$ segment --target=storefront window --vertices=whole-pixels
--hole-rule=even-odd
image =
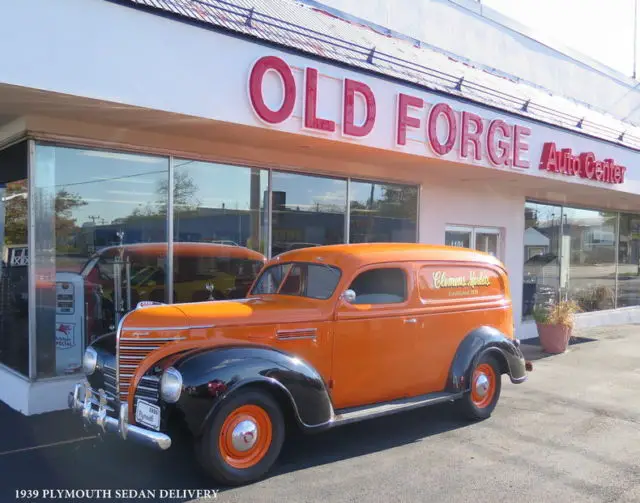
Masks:
[[[264,203],[268,187],[268,174],[266,170],[176,159],[174,163],[174,281],[173,302],[184,302],[244,297],[263,264],[262,259],[266,252],[267,230]]]
[[[24,375],[29,375],[28,273],[29,256],[28,251],[28,185],[27,181],[28,171],[28,143],[25,141],[0,151],[0,243],[2,243],[2,262],[0,268],[0,362]]]
[[[619,224],[620,230],[619,234],[618,257],[619,262],[618,267],[617,307],[637,306],[640,305],[640,215],[626,214],[621,214]]]
[[[523,306],[523,319],[530,319],[533,313],[534,306],[548,304],[557,300],[561,283],[561,268],[560,245],[562,233],[562,207],[528,202],[525,206],[524,257]],[[566,273],[563,277],[562,282],[566,281]]]
[[[415,242],[417,238],[416,234],[417,222],[417,202],[418,192],[417,187],[370,182],[353,181],[350,186],[350,232],[349,239],[351,243],[374,242]]]
[[[563,224],[562,259],[568,261],[567,296],[578,303],[581,309],[586,312],[615,308],[616,262],[617,214],[603,211],[571,208],[563,208]]]
[[[115,329],[120,317],[134,307],[137,300],[146,296],[160,301],[165,297],[162,289],[165,279],[167,245],[166,232],[168,193],[168,159],[104,151],[61,147],[39,144],[36,148],[34,171],[34,205],[35,247],[33,251],[36,285],[36,365],[38,378],[80,372],[83,349],[98,336]],[[155,288],[139,287],[142,276],[155,279]]]
[[[322,245],[344,243],[345,220],[347,199],[347,184],[345,180],[273,171],[272,177],[272,256],[294,249]]]

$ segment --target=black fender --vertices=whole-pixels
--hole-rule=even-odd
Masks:
[[[172,365],[181,373],[183,381],[183,391],[176,405],[180,411],[191,433],[197,437],[201,434],[208,420],[227,397],[246,386],[259,386],[275,395],[282,405],[289,407],[302,429],[314,429],[325,425],[333,418],[333,408],[327,388],[321,376],[311,365],[297,357],[275,349],[261,346],[235,346],[213,348],[191,351],[174,361]]]
[[[469,391],[472,371],[479,359],[486,354],[491,354],[496,357],[501,364],[501,373],[509,375],[511,382],[516,384],[524,382],[527,378],[526,363],[517,341],[506,336],[502,332],[492,327],[484,326],[478,328],[467,334],[458,347],[449,371],[446,391],[454,393]]]

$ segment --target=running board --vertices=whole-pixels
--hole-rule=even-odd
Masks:
[[[341,409],[335,411],[335,415],[333,421],[333,425],[336,426],[371,418],[393,414],[399,412],[450,401],[451,402],[463,396],[463,393],[455,393],[439,392],[414,397],[367,405],[365,406]]]

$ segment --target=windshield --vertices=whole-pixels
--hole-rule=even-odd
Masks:
[[[317,299],[327,299],[331,297],[338,284],[341,274],[338,268],[322,264],[300,263],[286,263],[268,267],[260,276],[251,293],[256,294],[274,294],[300,296]]]

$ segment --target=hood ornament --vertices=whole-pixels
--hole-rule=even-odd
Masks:
[[[205,285],[205,289],[209,292],[209,300],[215,300],[213,296],[213,293],[215,289],[213,282],[209,281],[207,281]]]

